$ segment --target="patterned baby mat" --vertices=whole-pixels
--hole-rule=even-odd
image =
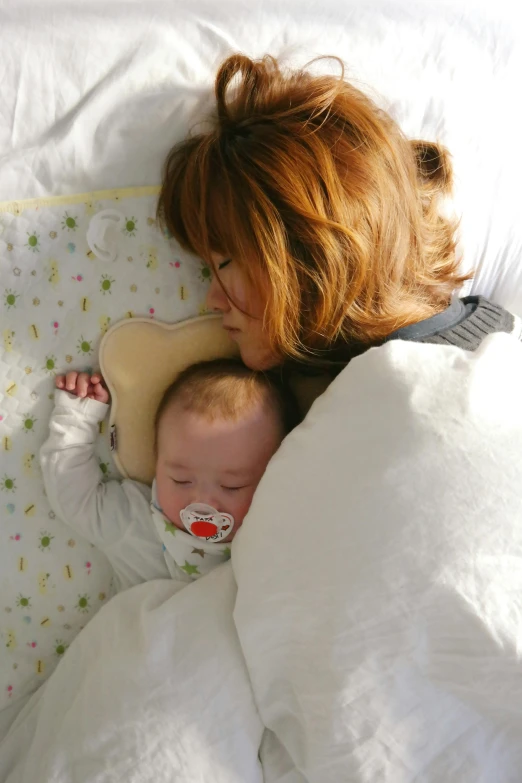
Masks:
[[[205,312],[204,303],[210,276],[208,268],[183,252],[175,242],[159,230],[155,218],[157,187],[100,192],[61,198],[0,204],[0,628],[3,653],[0,657],[0,709],[36,689],[52,671],[76,634],[111,595],[111,569],[104,557],[55,517],[47,502],[38,463],[38,451],[46,436],[53,403],[54,375],[73,369],[96,368],[99,341],[110,325],[122,319],[138,316],[172,322],[183,320]],[[118,476],[108,448],[104,421],[96,448],[102,471],[109,478]],[[100,228],[100,213],[108,214],[109,231]],[[87,241],[87,233],[101,257],[92,251]]]

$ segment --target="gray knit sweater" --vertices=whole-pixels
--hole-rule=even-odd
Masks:
[[[522,339],[522,321],[498,305],[481,296],[471,296],[462,299],[454,298],[448,308],[443,312],[423,321],[400,329],[390,335],[385,342],[396,339],[428,343],[453,345],[469,351],[475,351],[486,336],[495,332],[515,333],[518,339]]]

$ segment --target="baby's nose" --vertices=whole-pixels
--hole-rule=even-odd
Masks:
[[[209,492],[199,491],[201,492],[196,492],[191,500],[191,503],[202,504],[209,506],[218,511],[219,500],[215,493]]]

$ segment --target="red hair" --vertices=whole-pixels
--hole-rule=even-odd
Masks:
[[[157,215],[182,246],[209,262],[213,252],[230,257],[243,268],[251,282],[267,292],[264,324],[275,350],[283,356],[306,360],[348,343],[376,344],[400,327],[422,320],[446,307],[454,290],[464,281],[455,256],[456,221],[440,213],[440,198],[451,192],[452,174],[448,151],[436,143],[407,139],[392,118],[342,77],[318,76],[303,70],[283,72],[274,58],[267,56],[256,62],[240,54],[229,57],[220,67],[215,82],[217,113],[212,130],[188,138],[171,151],[165,165]]]

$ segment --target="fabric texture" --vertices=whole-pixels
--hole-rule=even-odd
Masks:
[[[3,651],[0,661],[0,709],[19,700],[41,685],[62,658],[71,641],[114,592],[111,567],[102,553],[60,520],[46,497],[37,453],[47,436],[49,418],[53,409],[54,375],[73,369],[97,368],[99,341],[114,322],[138,316],[174,322],[196,316],[202,311],[208,284],[207,267],[184,252],[159,230],[155,222],[156,188],[142,191],[112,191],[42,202],[18,203],[0,207],[0,639]],[[94,217],[108,208],[126,217],[125,224],[111,239],[118,255],[111,263],[97,257],[87,245],[87,233]],[[106,480],[119,476],[109,448],[108,422],[100,421],[92,440],[97,462]]]
[[[0,747],[0,779],[8,783],[94,779],[101,783],[125,780],[246,783],[337,783],[341,781],[403,783],[519,783],[522,760],[522,702],[519,645],[522,587],[519,553],[522,547],[521,443],[522,345],[510,334],[493,334],[474,353],[450,346],[394,341],[354,360],[315,403],[303,424],[287,436],[260,483],[251,508],[232,545],[232,560],[185,587],[173,580],[147,582],[113,598],[74,641],[50,680],[24,707]]]
[[[451,345],[472,351],[476,350],[487,335],[497,332],[513,333],[520,334],[518,319],[499,305],[483,297],[470,296],[462,299],[455,297],[448,308],[443,312],[421,322],[399,329],[387,338],[386,342],[397,339],[445,345]]]
[[[86,398],[81,399],[65,391],[56,390],[55,407],[50,420],[49,435],[40,452],[40,461],[48,500],[58,516],[105,555],[114,569],[116,580],[116,589],[120,591],[147,580],[170,577],[170,573],[166,565],[162,545],[153,527],[150,509],[150,487],[128,480],[103,481],[103,476],[93,450],[98,424],[108,413],[108,405]]]
[[[78,635],[64,657],[63,678],[49,679],[24,707],[0,748],[0,779],[4,783],[166,783],[265,783],[258,754],[263,728],[257,712],[232,618],[236,588],[229,562],[188,586],[171,579],[148,582],[118,594],[86,627],[87,635]]]
[[[509,334],[488,335],[475,353],[449,346],[393,341],[354,359],[313,405],[303,425],[286,439],[265,473],[231,555],[238,588],[234,617],[262,721],[271,734],[270,754],[276,745],[309,783],[366,782],[513,783],[519,781],[522,758],[522,710],[519,644],[522,591],[520,556],[522,544],[522,412],[522,344]]]

